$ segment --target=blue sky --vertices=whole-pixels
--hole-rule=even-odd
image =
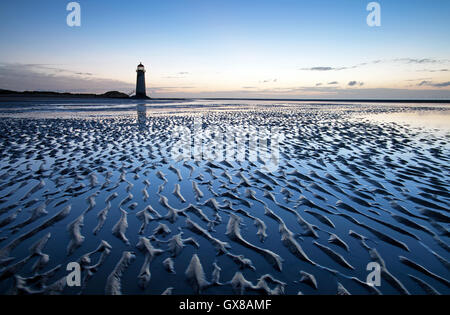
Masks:
[[[0,2],[0,88],[20,90],[52,90],[86,92],[102,92],[113,89],[129,92],[134,89],[136,65],[141,61],[147,66],[147,85],[152,96],[220,97],[333,98],[450,98],[450,0],[392,0],[377,1],[381,6],[381,27],[369,27],[366,22],[368,0],[316,0],[312,1],[292,0],[220,0],[137,0],[129,1],[81,0],[81,27],[69,27],[66,23],[66,6],[70,1],[58,0],[24,1],[17,0]]]

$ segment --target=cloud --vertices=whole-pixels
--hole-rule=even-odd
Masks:
[[[450,98],[449,82],[435,82],[425,78],[416,80],[415,84],[421,84],[419,80],[426,81],[420,88],[416,86],[409,89],[374,89],[362,87],[363,82],[355,81],[353,88],[340,88],[336,80],[323,85],[313,86],[273,87],[269,85],[257,86],[245,86],[239,89],[226,91],[202,91],[200,87],[188,86],[174,84],[163,86],[151,85],[148,90],[156,97],[211,97],[278,98],[338,98],[347,99],[368,98],[372,99],[403,98],[422,99],[437,98],[446,99]],[[0,89],[18,90],[22,91],[27,90],[86,93],[103,93],[107,91],[116,90],[129,93],[135,89],[135,84],[123,81],[100,78],[92,74],[60,68],[53,65],[19,64],[10,64],[0,63]]]
[[[310,68],[302,68],[302,70],[319,71],[330,71],[335,70],[335,68],[329,67],[314,67]]]
[[[300,70],[305,71],[339,71],[353,69],[367,65],[369,63],[361,63],[356,65],[350,66],[338,67],[322,66],[318,66],[307,68],[300,68]]]
[[[181,79],[185,78],[189,75],[191,74],[188,72],[179,72],[177,73],[168,75],[163,78],[170,79]]]
[[[396,58],[398,59],[393,59],[394,62],[405,62],[409,64],[428,64],[445,63],[449,61],[448,59],[443,59],[423,58],[420,59],[416,58]]]
[[[448,69],[421,69],[423,70],[419,70],[417,71],[424,72],[428,72],[432,73],[439,72],[447,72],[450,70]]]
[[[384,63],[395,63],[418,64],[445,64],[450,62],[450,59],[444,59],[422,58],[423,59],[415,58],[397,58],[395,59],[379,60],[375,60],[367,62],[360,63],[355,65],[347,66],[336,67],[328,66],[317,66],[306,68],[301,68],[298,70],[307,71],[339,71],[360,68],[369,65]],[[432,70],[429,72],[438,71],[448,71],[448,69],[444,69],[440,70]],[[428,69],[424,71],[429,71]]]
[[[367,65],[369,63],[362,63],[360,64],[351,66],[339,67],[320,66],[313,67],[309,68],[302,68],[299,70],[306,71],[339,71],[353,69]]]
[[[446,82],[434,84],[431,86],[438,87],[446,87],[450,86],[450,81],[448,81]]]
[[[317,83],[316,86],[322,86],[324,84],[320,83]]]
[[[268,79],[260,81],[258,82],[263,84],[270,83],[275,83],[279,80],[275,78],[276,79]]]
[[[0,66],[17,66],[18,68],[22,68],[27,69],[31,71],[49,74],[60,74],[67,75],[88,76],[93,76],[93,73],[87,72],[79,72],[59,67],[55,65],[47,64],[1,64]]]
[[[338,71],[352,69],[356,68],[359,66],[343,67],[332,67],[319,66],[315,67],[307,68],[302,68],[299,70],[306,71],[324,71],[322,72],[329,71]]]
[[[5,89],[23,91],[29,90],[40,91],[70,92],[85,93],[102,93],[113,90],[117,90],[129,93],[135,89],[135,85],[123,81],[100,78],[91,73],[85,73],[56,67],[51,65],[35,64],[12,64],[0,63],[0,88]]]
[[[424,80],[422,81],[417,85],[419,86],[430,85],[431,83],[431,81]]]
[[[348,84],[348,86],[357,86],[355,85],[363,86],[364,84],[364,82],[350,81]]]
[[[424,80],[425,81],[421,81],[417,86],[430,86],[440,88],[445,87],[449,87],[450,85],[450,81],[438,83],[433,83],[432,81],[428,81]]]
[[[407,82],[414,82],[419,81],[430,80],[433,78],[429,77],[425,77],[427,78],[420,78],[412,79],[404,80]]]

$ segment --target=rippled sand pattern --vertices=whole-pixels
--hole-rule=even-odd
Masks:
[[[65,116],[26,113],[20,117],[3,113],[0,124],[0,293],[6,294],[369,294],[450,294],[449,233],[450,133],[391,122],[377,122],[363,117],[369,114],[417,110],[437,113],[446,108],[422,107],[339,105],[284,105],[242,109],[235,106],[167,111],[138,108],[138,113],[125,111],[113,115],[71,112]],[[244,148],[244,157],[221,160],[174,158],[172,151],[181,136],[173,132],[181,125],[193,131],[200,116],[202,130],[214,127],[218,134],[229,135],[245,126],[250,140],[261,130],[276,130],[281,135],[276,167],[268,170],[265,163],[250,144]],[[81,267],[81,287],[68,287],[66,281],[66,265],[77,261]],[[371,286],[366,283],[368,263],[377,262],[381,268],[381,286]],[[202,142],[215,135],[204,132]],[[227,137],[227,144],[234,143],[234,137]]]

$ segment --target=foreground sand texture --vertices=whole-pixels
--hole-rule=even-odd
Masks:
[[[116,109],[106,106],[81,104],[58,107],[51,104],[20,111],[8,106],[1,110],[0,128],[0,294],[357,294],[450,294],[449,232],[450,216],[450,129],[437,129],[371,119],[375,114],[424,113],[448,116],[449,105],[306,104],[266,102],[262,104],[181,104],[119,105]],[[216,153],[225,150],[217,135],[226,136],[227,151],[239,136],[247,138],[241,158],[232,154],[226,159],[190,158],[173,154],[174,147],[183,136],[198,142],[194,130],[199,118],[202,130],[215,130],[201,133],[200,140],[214,144],[205,147]],[[264,146],[251,147],[252,137],[260,139],[263,130],[277,131],[279,155],[268,169]],[[66,265],[76,261],[81,265],[82,281],[80,288],[66,285]],[[371,261],[381,265],[381,286],[373,287],[365,283]],[[188,136],[178,133],[180,126],[193,132]]]

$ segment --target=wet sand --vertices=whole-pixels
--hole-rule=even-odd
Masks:
[[[91,103],[76,102],[0,105],[0,293],[5,294],[395,294],[449,294],[450,148],[449,104],[379,104],[264,101],[211,101],[136,104],[131,102]],[[82,273],[82,287],[68,287],[65,282],[66,267],[69,262],[79,262]],[[367,266],[371,261],[381,265],[381,286],[373,287],[366,284]]]

